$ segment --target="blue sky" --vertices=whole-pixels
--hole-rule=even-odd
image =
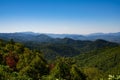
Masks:
[[[0,32],[13,32],[30,31],[42,33],[58,33],[63,34],[61,33],[78,34],[86,34],[100,32],[108,33],[111,32],[120,32],[120,0],[0,0]]]

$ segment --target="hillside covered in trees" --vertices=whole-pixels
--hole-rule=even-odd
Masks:
[[[41,43],[35,42],[24,42],[20,43],[16,42],[12,39],[7,41],[0,39],[0,80],[48,80],[98,80],[102,79],[104,80],[108,80],[109,76],[111,79],[119,80],[120,68],[120,48],[119,44],[99,39],[100,40],[92,41],[84,41],[74,40],[67,38],[63,39],[59,39],[58,41],[54,42],[46,42]]]
[[[85,80],[86,78],[86,76],[81,71],[77,65],[76,66],[73,60],[69,58],[60,58],[60,57],[54,62],[53,63],[49,63],[43,58],[42,53],[35,50],[31,50],[27,48],[23,45],[19,43],[16,43],[12,40],[8,42],[6,41],[0,40],[0,80],[8,80],[6,79],[13,80],[40,80],[38,79],[47,80],[61,79],[74,80]]]

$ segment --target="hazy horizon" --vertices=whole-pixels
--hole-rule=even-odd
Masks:
[[[101,33],[109,33],[120,32],[120,0],[0,0],[0,33],[5,33],[22,32],[31,31],[29,32],[44,33],[65,34],[82,34]]]
[[[39,32],[27,31],[20,31],[18,32],[0,32],[1,33],[29,33],[42,34],[52,34],[65,35],[87,35],[100,34],[109,34],[120,33],[120,32],[110,32],[106,33],[102,32],[91,33],[83,34],[77,33],[79,34],[75,33],[49,33]]]

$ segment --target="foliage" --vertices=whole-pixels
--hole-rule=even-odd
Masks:
[[[108,75],[108,80],[120,80],[120,75]]]
[[[103,72],[99,74],[101,75],[103,73],[105,74],[103,74],[104,76],[103,77],[107,77],[108,74],[112,74],[117,75],[115,74],[120,74],[120,61],[119,63],[120,59],[120,47],[113,47],[115,48],[110,48],[99,50],[98,50],[91,52],[83,54],[81,54],[78,56],[74,58],[77,60],[77,64],[82,67],[86,67],[91,68],[92,66],[93,70],[90,71],[96,72],[95,73],[97,76],[102,77],[98,75],[97,74],[100,72],[99,71]],[[92,73],[88,74],[92,77],[93,77],[95,76],[90,74]],[[94,70],[95,68],[99,70],[97,70],[98,72],[95,71]]]
[[[119,80],[120,68],[120,46],[119,48],[118,44],[109,42],[103,40],[89,41],[80,41],[69,39],[66,38],[66,39],[55,41],[57,42],[49,43],[43,43],[37,44],[37,42],[34,42],[34,45],[29,43],[30,46],[31,44],[31,49],[24,47],[29,45],[24,45],[20,43],[16,43],[12,38],[10,41],[5,41],[0,39],[0,80],[47,80],[98,80],[103,79],[107,80],[108,75],[109,75],[109,79],[114,80]],[[49,59],[46,60],[43,56],[44,56]],[[76,55],[78,56],[74,57],[72,57]],[[60,56],[61,57],[56,57],[56,56]],[[112,74],[111,77],[109,74]]]
[[[102,77],[104,77],[104,73],[98,69],[93,67],[85,67],[81,70],[83,70],[84,74],[86,74],[87,78],[87,80],[97,80],[101,78]]]
[[[18,75],[20,74],[16,72],[13,72],[9,67],[9,66],[0,65],[0,80],[9,80],[7,79],[12,80],[33,80],[31,78],[26,75],[22,76]]]
[[[84,73],[82,73],[78,67],[72,62],[74,61],[69,61],[72,59],[68,58],[59,58],[56,60],[56,64],[54,68],[53,68],[48,76],[43,78],[43,79],[48,80],[52,80],[56,79],[61,80],[86,80],[86,75],[85,77]]]

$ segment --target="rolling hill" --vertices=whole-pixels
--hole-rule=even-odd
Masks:
[[[14,39],[16,41],[20,41],[18,42],[23,41],[33,41],[42,42],[46,42],[53,41],[58,38],[62,39],[66,38],[70,38],[76,40],[89,40],[94,41],[98,39],[102,39],[107,41],[120,43],[120,32],[114,33],[95,33],[87,35],[72,34],[51,34],[41,33],[27,32],[19,32],[15,33],[0,33],[0,38],[3,39],[7,40],[10,39]]]

